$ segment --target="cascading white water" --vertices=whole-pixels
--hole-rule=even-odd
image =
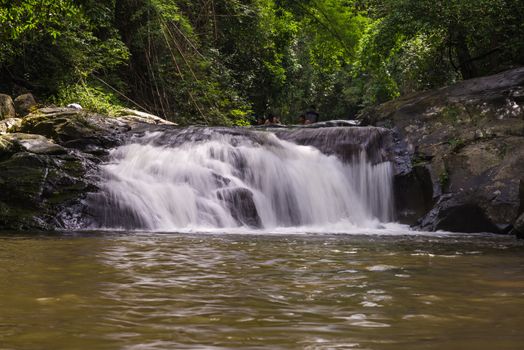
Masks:
[[[352,162],[345,164],[333,155],[327,156],[314,147],[299,145],[280,139],[273,133],[265,131],[250,131],[243,134],[215,131],[211,129],[189,130],[167,135],[164,131],[149,133],[129,144],[112,151],[111,162],[103,166],[105,174],[101,192],[93,202],[99,217],[96,228],[133,228],[157,231],[196,230],[243,227],[271,229],[279,227],[347,225],[354,227],[376,227],[380,222],[392,221],[392,167],[390,162],[370,163],[364,148],[357,152]]]

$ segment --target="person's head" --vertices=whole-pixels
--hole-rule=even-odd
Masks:
[[[268,119],[270,123],[274,123],[276,116],[272,113],[270,114],[269,115]]]
[[[299,124],[305,124],[306,120],[306,116],[303,114],[301,114],[298,119]]]
[[[262,116],[257,116],[257,120],[256,120],[258,125],[263,125],[265,122],[265,118]]]
[[[309,106],[309,109],[312,110],[316,110],[316,106],[313,104]]]

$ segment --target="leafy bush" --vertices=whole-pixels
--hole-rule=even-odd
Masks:
[[[99,86],[91,86],[84,83],[80,83],[78,84],[65,86],[61,86],[57,94],[50,100],[58,106],[65,106],[72,103],[80,104],[84,109],[106,115],[111,116],[116,116],[120,111],[124,107],[115,95]]]

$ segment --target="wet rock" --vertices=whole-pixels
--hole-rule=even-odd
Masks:
[[[324,121],[302,126],[302,127],[307,128],[315,128],[334,127],[344,127],[359,126],[362,122],[358,120],[330,120],[328,121]]]
[[[230,188],[221,190],[217,195],[219,199],[225,201],[233,217],[239,224],[254,228],[261,228],[261,221],[253,199],[253,193],[247,188]]]
[[[513,229],[514,233],[518,238],[523,239],[524,239],[524,213],[518,217],[513,226],[514,227]]]
[[[318,149],[323,153],[329,155],[335,155],[344,162],[352,162],[359,157],[361,149],[364,149],[367,157],[372,163],[377,163],[392,160],[393,154],[391,149],[392,145],[392,134],[390,130],[383,128],[359,127],[340,127],[318,128],[303,127],[303,128],[288,129],[274,132],[281,139],[286,140],[301,145],[305,145],[312,146]]]
[[[484,232],[501,233],[500,228],[491,221],[483,210],[479,205],[477,200],[472,197],[457,197],[452,194],[446,194],[441,197],[433,209],[421,220],[420,229],[428,231],[435,231],[440,230],[445,231],[471,233]]]
[[[0,120],[11,118],[15,118],[16,115],[14,103],[12,99],[9,95],[1,94],[0,95]]]
[[[94,183],[87,174],[94,168],[94,164],[90,159],[79,154],[47,151],[49,145],[45,146],[46,151],[42,152],[40,141],[38,138],[38,144],[27,146],[26,140],[16,140],[12,143],[8,153],[0,151],[0,229],[15,230],[48,230],[60,228],[71,228],[67,222],[59,220],[61,213],[78,204],[86,193],[95,189]],[[32,149],[31,153],[26,149]]]
[[[412,171],[399,175],[394,178],[394,188],[395,208],[398,208],[397,213],[397,219],[400,223],[412,225],[416,224],[419,218],[420,218],[430,211],[434,203],[433,193],[434,195],[433,184],[430,172],[426,166],[414,166]]]
[[[32,230],[75,229],[86,226],[92,213],[88,212],[86,203],[97,191],[98,164],[104,160],[110,148],[120,145],[137,129],[143,126],[172,126],[172,124],[149,116],[127,116],[119,118],[113,118],[73,108],[42,108],[31,113],[21,120],[21,124],[8,130],[16,129],[17,132],[0,135],[0,230]],[[230,197],[232,201],[237,200],[248,206],[248,198],[239,195]],[[249,210],[245,209],[244,214],[238,213],[239,220],[248,221]]]
[[[23,117],[27,115],[33,111],[35,108],[36,110],[37,105],[36,101],[34,97],[31,93],[26,93],[15,98],[14,102],[16,113],[18,116]]]
[[[477,229],[482,231],[501,232],[500,228],[508,227],[522,209],[519,183],[524,171],[524,101],[521,97],[524,92],[524,68],[519,68],[492,76],[469,80],[441,89],[410,95],[364,111],[360,117],[363,123],[391,128],[394,135],[394,148],[397,171],[395,183],[401,189],[409,192],[396,202],[398,213],[413,213],[409,221],[420,214],[424,229],[439,229],[443,227],[450,231],[456,231]],[[427,169],[432,185],[434,206],[429,214],[425,213],[429,186],[421,186],[419,175],[414,172],[417,164],[421,164]],[[453,218],[459,217],[458,212],[481,224],[477,226],[467,225]]]

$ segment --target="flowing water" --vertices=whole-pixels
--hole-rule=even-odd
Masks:
[[[280,234],[222,234],[84,233],[84,234],[36,237],[15,235],[0,235],[0,349],[377,349],[474,349],[478,350],[521,349],[524,343],[524,245],[511,237],[446,235],[378,235]]]
[[[316,227],[376,228],[393,219],[392,192],[393,165],[384,155],[383,147],[378,146],[387,135],[379,128],[347,128],[303,129],[296,131],[281,131],[278,136],[273,132],[238,129],[187,128],[149,132],[114,150],[111,155],[111,162],[103,166],[104,173],[100,182],[102,190],[91,198],[92,229],[138,229],[160,231],[232,229],[242,227],[274,230],[279,227],[311,226]],[[313,143],[315,147],[298,144],[294,142]],[[338,148],[348,148],[342,153]]]

